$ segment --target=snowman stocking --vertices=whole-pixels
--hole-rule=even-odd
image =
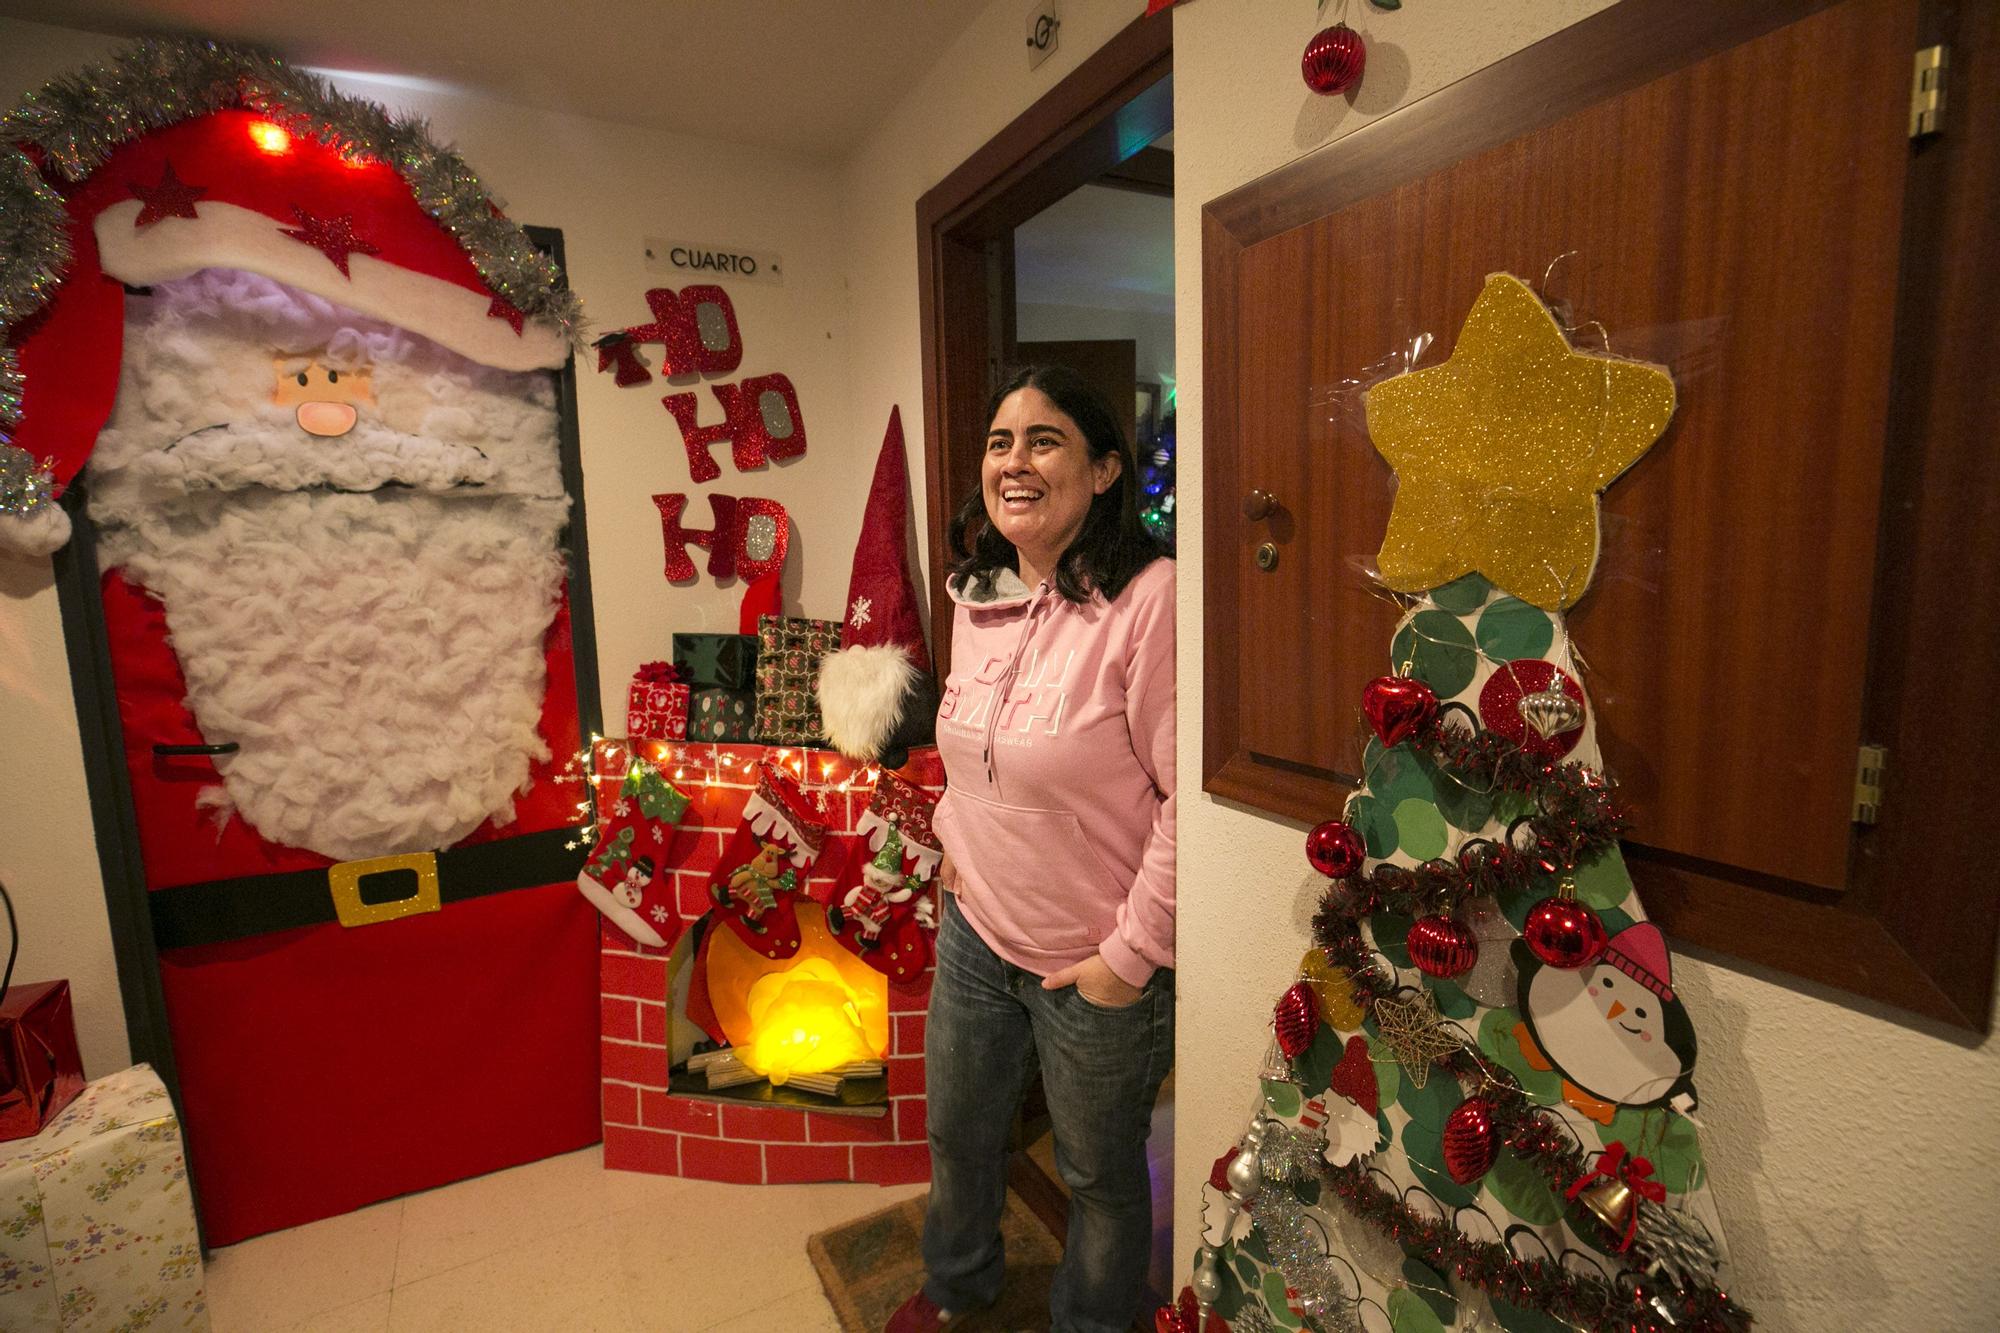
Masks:
[[[690,801],[649,764],[635,757],[608,811],[599,842],[577,878],[579,891],[613,924],[639,944],[663,948],[670,945],[681,929],[673,904],[672,876],[664,868],[673,830]]]
[[[826,824],[813,815],[800,789],[780,773],[766,769],[708,884],[714,918],[728,926],[747,946],[771,959],[790,958],[799,948],[800,934],[794,909],[795,900],[826,838]]]
[[[835,886],[828,907],[827,921],[845,947],[878,971],[897,981],[919,975],[930,964],[936,921],[933,882],[942,854],[930,821],[936,803],[925,791],[885,771],[857,828],[857,846],[848,858],[848,867]]]

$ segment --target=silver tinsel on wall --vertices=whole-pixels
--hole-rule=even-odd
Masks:
[[[68,271],[71,257],[64,200],[52,181],[75,183],[88,178],[120,146],[149,132],[222,109],[246,109],[342,152],[376,158],[397,170],[421,208],[455,238],[488,288],[528,317],[558,327],[572,344],[582,341],[580,304],[551,261],[537,251],[517,224],[501,216],[472,170],[455,151],[434,141],[421,118],[391,115],[381,106],[336,92],[324,79],[292,68],[274,55],[195,39],[146,39],[109,61],[89,65],[28,95],[0,121],[0,338],[45,307]],[[23,385],[19,363],[10,350],[0,355],[0,447],[7,444],[19,422]]]

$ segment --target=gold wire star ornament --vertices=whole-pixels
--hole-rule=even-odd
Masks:
[[[1475,571],[1505,591],[1546,610],[1562,610],[1581,597],[1596,563],[1599,541],[1598,496],[1661,436],[1676,408],[1674,382],[1662,367],[1579,351],[1570,345],[1556,319],[1525,282],[1509,274],[1489,275],[1446,363],[1385,379],[1363,395],[1372,444],[1397,472],[1397,490],[1377,564],[1380,580],[1392,590],[1419,594]]]
[[[1425,1087],[1437,1057],[1460,1049],[1462,1042],[1447,1031],[1432,994],[1426,990],[1417,990],[1407,999],[1378,999],[1374,1006],[1374,1015],[1381,1040],[1388,1045],[1414,1088],[1421,1090]]]

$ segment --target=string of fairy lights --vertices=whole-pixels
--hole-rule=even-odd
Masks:
[[[577,838],[565,844],[571,850],[588,845],[598,838],[603,791],[608,789],[613,796],[637,764],[650,765],[691,798],[719,788],[756,786],[759,768],[776,768],[825,812],[831,796],[872,791],[882,772],[877,764],[857,765],[834,752],[794,747],[770,748],[735,742],[694,742],[645,738],[612,738],[593,733],[587,746],[570,755],[556,782],[581,787],[573,817]],[[752,747],[752,754],[732,746]]]

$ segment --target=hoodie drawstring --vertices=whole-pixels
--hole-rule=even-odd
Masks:
[[[1032,634],[1036,617],[1047,596],[1049,585],[1044,581],[1038,585],[1035,595],[1028,605],[1023,627],[1011,660],[999,684],[999,691],[989,710],[984,742],[983,757],[989,784],[996,798],[1000,796],[995,769],[992,760],[992,749],[999,715],[1010,694],[1020,663]]]

